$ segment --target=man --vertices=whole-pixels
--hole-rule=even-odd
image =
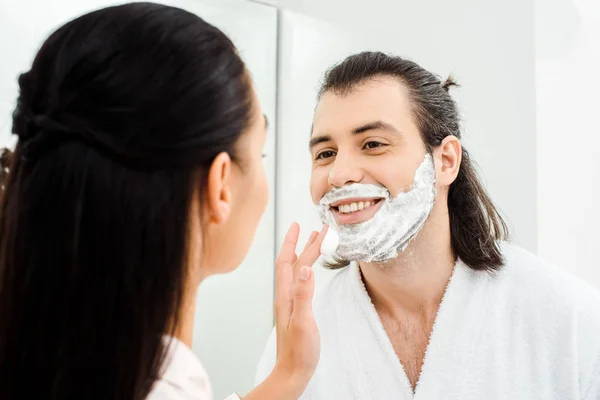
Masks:
[[[526,251],[506,242],[506,226],[477,178],[467,151],[461,146],[458,110],[448,91],[454,81],[442,82],[415,63],[379,53],[363,53],[351,56],[328,73],[319,96],[310,143],[312,161],[311,194],[324,222],[339,234],[340,243],[329,267],[340,269],[314,301],[314,311],[321,335],[321,362],[301,399],[600,399],[600,293],[582,281],[548,265]],[[273,337],[259,367],[259,379],[265,376],[276,361]]]

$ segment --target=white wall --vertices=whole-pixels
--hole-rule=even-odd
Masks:
[[[246,0],[248,1],[261,4],[269,5],[275,7],[277,6],[277,0]]]
[[[234,391],[244,394],[253,386],[255,367],[272,327],[273,317],[274,201],[274,193],[271,189],[271,199],[255,237],[255,241],[243,265],[231,274],[210,278],[200,287],[194,342],[194,350],[201,358],[211,378],[216,398],[222,398]],[[10,135],[12,113],[18,89],[16,80],[19,73],[27,71],[38,49],[49,34],[65,22],[88,11],[125,1],[89,0],[3,0],[0,5],[0,147],[12,146],[16,140]],[[224,30],[237,45],[252,74],[263,109],[273,128],[276,123],[275,101],[276,87],[276,48],[277,12],[273,7],[239,0],[164,0],[160,2],[181,7],[195,13]],[[264,160],[270,187],[274,187],[275,142],[274,131],[272,127],[264,150],[268,157]]]
[[[512,0],[500,2],[460,1],[421,1],[417,2],[372,0],[367,8],[361,3],[338,0],[296,2],[280,0],[278,4],[287,9],[280,15],[278,109],[279,122],[277,188],[277,238],[280,243],[290,222],[297,219],[304,229],[302,239],[319,224],[311,206],[308,187],[311,165],[307,146],[318,84],[327,68],[352,53],[364,50],[381,50],[410,58],[442,76],[454,72],[462,87],[453,92],[464,115],[464,142],[480,166],[491,195],[506,216],[518,242],[534,252],[537,246],[536,198],[536,168],[533,0]]]
[[[600,240],[600,148],[598,144],[600,129],[598,118],[600,111],[600,2],[596,0],[537,0],[536,5],[536,68],[538,139],[537,145],[538,157],[538,217],[539,225],[538,248],[541,256],[577,274],[600,289],[600,261],[597,251]]]
[[[0,147],[11,146],[17,141],[11,135],[11,116],[18,93],[17,79],[19,74],[28,70],[37,51],[43,42],[51,33],[65,22],[90,10],[124,2],[105,0],[69,0],[51,1],[29,0],[1,0],[0,5],[0,61]]]

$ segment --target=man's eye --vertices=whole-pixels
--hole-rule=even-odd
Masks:
[[[364,146],[364,148],[369,149],[374,149],[379,147],[386,146],[382,143],[374,141],[369,141],[371,142],[367,142]]]
[[[316,159],[316,160],[325,159],[335,156],[335,152],[330,150],[326,150],[328,151],[324,151],[317,154]]]

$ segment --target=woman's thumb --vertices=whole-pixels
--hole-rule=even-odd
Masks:
[[[312,268],[307,266],[302,266],[299,273],[296,281],[294,285],[294,309],[293,314],[297,317],[312,316],[312,302],[314,291],[314,280]]]

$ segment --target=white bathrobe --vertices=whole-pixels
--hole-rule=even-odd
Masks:
[[[567,399],[600,400],[600,292],[581,280],[543,262],[533,255],[513,245],[505,244],[501,247],[507,261],[501,271],[493,274],[474,271],[458,260],[437,315],[419,380],[414,394],[408,379],[365,289],[356,264],[340,270],[315,298],[314,309],[320,331],[322,347],[320,363],[301,400],[317,400],[458,399],[462,400],[505,399]],[[273,334],[258,368],[257,381],[262,381],[272,369],[276,355],[275,338]]]

